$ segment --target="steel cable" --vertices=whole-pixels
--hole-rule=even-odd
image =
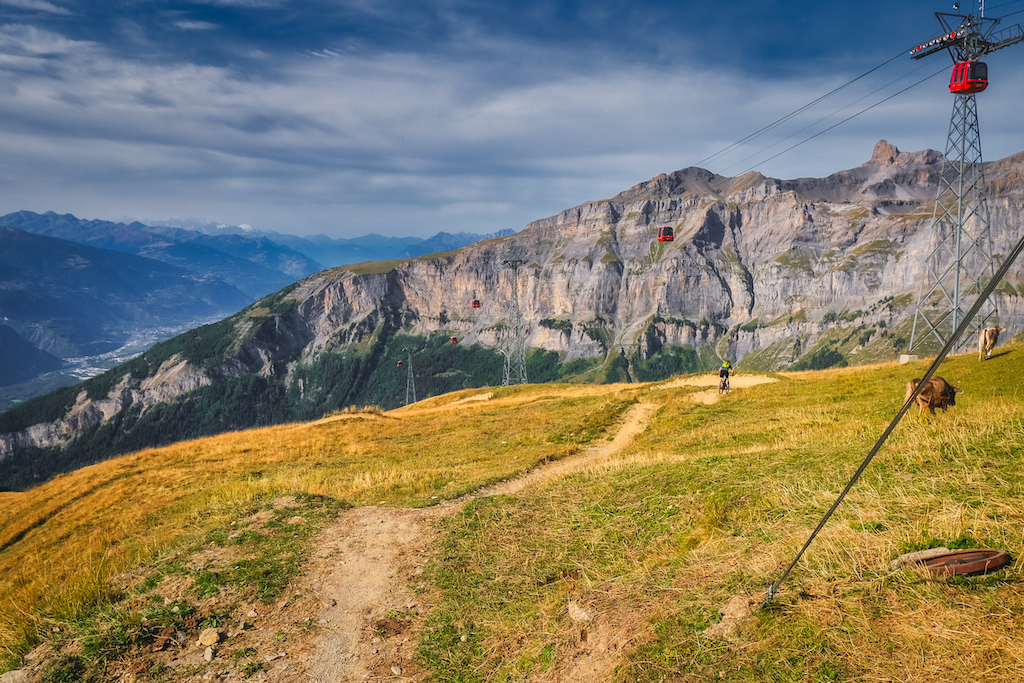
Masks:
[[[830,508],[796,556],[780,577],[769,589],[759,608],[763,608],[772,602],[779,588],[859,478],[895,428],[915,402],[918,396],[944,359],[967,328],[977,313],[1024,249],[1024,233],[1021,238],[989,282],[957,328],[943,347],[913,392],[882,434],[835,502]]]

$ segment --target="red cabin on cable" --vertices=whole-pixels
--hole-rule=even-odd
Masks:
[[[674,233],[673,228],[666,226],[662,226],[658,228],[658,232],[657,241],[674,241]]]
[[[450,343],[452,344],[456,344],[459,342],[458,341],[457,337],[453,336],[451,337],[450,338]]]
[[[402,368],[404,364],[403,361],[399,360],[397,363],[397,367],[400,368]]]
[[[474,308],[479,308],[480,306],[480,300],[478,299],[473,299],[471,303],[471,307]]]
[[[973,60],[956,63],[952,72],[949,87],[950,92],[956,94],[972,94],[984,91],[988,85],[987,66],[984,62]]]

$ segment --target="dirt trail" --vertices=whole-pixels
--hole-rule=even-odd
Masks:
[[[510,494],[577,471],[614,456],[645,428],[658,404],[642,403],[632,406],[612,441],[453,501],[427,509],[359,508],[344,512],[339,521],[320,536],[306,573],[292,592],[305,597],[293,606],[279,605],[276,620],[282,624],[312,618],[318,625],[311,637],[296,645],[262,674],[262,680],[337,683],[360,681],[423,681],[426,676],[413,659],[416,636],[407,617],[410,613],[423,614],[431,607],[420,603],[415,591],[417,576],[422,572],[437,521],[460,510],[466,502],[484,496]],[[618,631],[614,623],[595,620],[589,624],[591,636],[558,678],[565,683],[606,680],[619,660]]]
[[[722,397],[717,388],[719,380],[717,373],[683,378],[653,387],[658,390],[664,390],[685,387],[714,387],[705,391],[695,393],[690,395],[690,400],[698,403],[709,404],[716,402]],[[734,375],[730,379],[730,385],[732,389],[746,388],[766,383],[778,381],[774,378],[757,374],[752,375],[742,374]]]

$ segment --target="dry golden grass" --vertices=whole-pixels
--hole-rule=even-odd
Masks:
[[[423,406],[383,414],[372,408],[347,411],[312,422],[226,434],[144,451],[83,468],[25,492],[0,494],[0,647],[9,647],[34,630],[40,617],[67,619],[110,596],[109,577],[148,561],[167,549],[200,537],[255,502],[294,492],[322,495],[359,505],[374,504],[422,506],[461,495],[572,451],[561,436],[572,431],[584,415],[617,394],[616,388],[576,393],[581,399],[564,398],[544,386],[511,391],[496,405],[472,401],[456,413]]]

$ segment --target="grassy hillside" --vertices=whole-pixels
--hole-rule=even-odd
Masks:
[[[1024,598],[1020,557],[1024,542],[1024,397],[1018,390],[1024,352],[1013,345],[983,364],[970,355],[948,360],[938,373],[965,390],[955,407],[934,417],[909,414],[796,568],[770,608],[756,612],[723,638],[708,635],[730,600],[761,597],[787,566],[902,403],[904,382],[924,373],[925,363],[792,373],[705,404],[699,387],[666,384],[583,386],[549,385],[459,391],[392,412],[354,411],[312,422],[223,435],[141,452],[85,468],[25,492],[0,494],[0,640],[13,668],[33,644],[48,639],[62,652],[48,680],[103,680],[112,663],[134,656],[164,628],[197,629],[247,600],[273,601],[300,566],[317,531],[348,505],[429,507],[607,439],[628,406],[638,402],[657,406],[649,427],[612,461],[519,493],[479,498],[442,522],[422,583],[435,606],[420,625],[417,659],[437,681],[506,681],[554,678],[598,631],[579,611],[612,622],[616,681],[911,680],[1018,680],[1024,671]],[[985,577],[939,577],[889,565],[900,553],[942,544],[1004,548],[1015,558],[1011,566]],[[181,561],[187,551],[205,547],[238,554],[233,570],[215,574]],[[308,526],[291,532],[272,501],[291,495]],[[171,576],[185,588],[173,604],[164,590]],[[151,680],[175,680],[173,672],[150,669]],[[257,532],[237,531],[257,517],[264,520]]]

